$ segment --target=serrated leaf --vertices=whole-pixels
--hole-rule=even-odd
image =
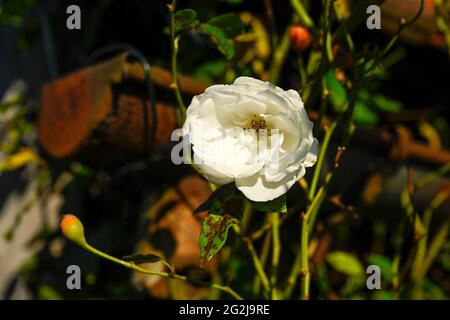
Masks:
[[[208,210],[211,214],[218,215],[230,215],[235,217],[239,216],[242,212],[245,200],[243,196],[235,186],[234,183],[229,183],[218,188],[211,194],[209,198],[194,211],[194,214]]]
[[[155,254],[141,254],[135,253],[137,254],[133,254],[122,257],[122,260],[135,263],[135,264],[150,263],[155,263],[163,260],[161,257]]]
[[[228,215],[218,215],[210,214],[203,220],[202,227],[199,241],[200,245],[200,252],[202,263],[209,261],[217,252],[219,252],[226,242],[229,228],[233,225],[239,223],[236,219]]]
[[[254,209],[259,211],[266,212],[272,212],[287,213],[286,196],[285,194],[273,200],[265,202],[261,202],[251,201],[251,203]]]
[[[350,276],[358,277],[364,274],[364,268],[362,264],[358,259],[358,258],[351,254],[341,251],[335,251],[329,253],[326,257],[327,262],[337,271]]]
[[[327,88],[329,92],[328,99],[330,103],[336,112],[341,112],[345,111],[347,107],[348,101],[347,93],[345,88],[340,81],[336,78],[334,70],[329,70],[326,75],[325,79]]]
[[[217,27],[224,31],[228,38],[233,38],[242,33],[243,29],[244,29],[244,25],[242,21],[239,16],[234,13],[227,13],[213,18],[206,23],[208,24]]]
[[[224,31],[220,28],[216,26],[205,23],[206,24],[202,24],[202,28],[212,39],[216,44],[219,51],[225,56],[227,60],[231,60],[235,53],[235,51],[232,40],[229,39]]]

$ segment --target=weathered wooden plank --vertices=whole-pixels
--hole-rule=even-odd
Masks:
[[[126,158],[127,153],[131,157],[143,151],[148,151],[148,147],[159,147],[169,142],[171,132],[177,127],[172,107],[163,102],[156,102],[156,128],[153,128],[155,117],[152,113],[151,101],[144,101],[145,90],[141,90],[143,96],[135,96],[126,92],[116,92],[114,88],[125,81],[133,80],[144,84],[145,76],[143,68],[140,64],[127,62],[125,54],[121,54],[108,60],[72,73],[44,85],[42,91],[40,111],[38,123],[40,143],[52,157],[61,158],[73,155],[83,150],[85,146],[102,145],[103,149],[107,148],[111,153],[112,158],[115,152],[121,153],[121,158]],[[180,87],[183,93],[189,95],[199,94],[204,91],[207,85],[202,82],[186,76],[180,76]],[[151,67],[152,81],[157,87],[169,89],[172,81],[170,73],[162,68]]]

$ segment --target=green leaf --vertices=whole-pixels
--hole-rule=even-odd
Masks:
[[[333,107],[336,112],[342,112],[346,110],[347,106],[348,99],[346,90],[342,83],[337,79],[333,70],[329,70],[326,75],[326,80],[325,78],[327,88],[329,92],[328,100]]]
[[[39,287],[37,295],[39,300],[61,300],[63,299],[61,295],[52,287],[44,284]]]
[[[224,31],[220,28],[216,26],[205,23],[202,26],[203,31],[207,33],[216,44],[219,51],[225,56],[227,60],[231,60],[235,54],[235,49],[234,49],[232,40],[229,39]]]
[[[235,6],[239,5],[244,1],[242,0],[222,0],[220,1],[225,2],[229,4],[230,5]]]
[[[375,76],[379,78],[382,78],[386,76],[386,69],[382,64],[378,62],[378,63],[374,60],[369,60],[371,61],[367,61],[364,66],[364,71],[366,72],[366,76],[368,75]]]
[[[394,294],[392,291],[386,290],[374,290],[372,297],[372,300],[394,300]]]
[[[194,214],[208,210],[211,214],[218,215],[230,215],[235,217],[239,216],[242,212],[244,206],[244,202],[245,198],[236,188],[234,183],[229,183],[218,188],[211,194],[209,198],[194,211]]]
[[[212,83],[222,79],[227,67],[227,62],[222,59],[209,60],[205,62],[199,66],[194,70],[193,75],[197,79],[206,81]],[[221,80],[216,82],[222,82]]]
[[[200,252],[202,263],[209,261],[224,245],[227,239],[228,233],[229,228],[233,225],[239,223],[236,219],[228,215],[220,215],[210,214],[203,220],[202,227],[199,241],[200,243]]]
[[[362,264],[358,259],[358,258],[351,254],[341,251],[335,251],[329,253],[326,257],[327,262],[336,270],[342,273],[350,276],[359,277],[364,275],[364,268]]]
[[[175,31],[175,35],[176,34],[190,28],[199,24],[199,21],[195,18],[197,17],[197,13],[192,9],[181,9],[183,10],[176,11],[174,15],[175,23],[174,27]],[[165,27],[163,31],[164,31],[165,35],[170,33],[170,27]]]
[[[359,100],[355,103],[353,117],[355,121],[356,122],[360,124],[366,124],[370,125],[375,124],[379,121],[379,116],[370,108],[363,102]]]
[[[244,29],[244,25],[242,21],[238,15],[234,13],[227,13],[222,15],[215,17],[208,21],[207,24],[217,27],[224,31],[228,38],[233,38],[242,33],[243,29]]]
[[[376,107],[383,111],[388,112],[398,112],[402,110],[402,104],[398,101],[389,99],[384,96],[380,94],[378,94],[373,97],[373,102]]]
[[[179,32],[180,31],[188,28],[197,23],[198,23],[198,20],[196,20],[197,14],[193,9],[184,9],[177,11],[174,16],[175,20],[175,32]]]
[[[392,263],[390,259],[384,256],[375,254],[371,254],[368,258],[368,263],[372,265],[376,265],[380,267],[381,275],[386,281],[390,283],[392,280]]]
[[[447,300],[448,298],[444,290],[436,284],[431,280],[427,278],[423,281],[423,282],[421,286],[424,291],[425,299],[432,300]]]
[[[254,209],[259,211],[266,212],[272,212],[287,213],[286,197],[285,193],[284,195],[270,201],[265,202],[261,202],[251,201],[251,205],[252,204]]]
[[[153,254],[141,254],[135,253],[137,254],[133,254],[122,257],[122,260],[135,263],[135,264],[150,263],[155,263],[160,261],[163,260],[160,256]]]

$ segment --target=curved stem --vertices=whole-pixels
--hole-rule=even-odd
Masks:
[[[398,39],[402,30],[407,27],[413,24],[419,19],[422,14],[424,8],[424,4],[425,0],[421,0],[420,6],[418,11],[417,13],[411,20],[407,21],[401,21],[398,27],[396,35],[392,38],[388,44],[384,49],[381,54],[381,57],[385,56],[389,51]]]
[[[188,278],[188,277],[171,272],[172,273],[165,272],[146,269],[141,267],[137,265],[132,262],[125,261],[112,256],[101,251],[97,249],[86,243],[82,247],[90,252],[103,258],[125,267],[145,274],[158,276],[185,281],[195,284],[205,286],[216,289],[227,293],[233,297],[238,300],[244,300],[241,296],[228,286],[224,286],[216,284]]]

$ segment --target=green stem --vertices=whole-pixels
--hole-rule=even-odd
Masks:
[[[253,245],[253,243],[250,239],[246,239],[247,243],[248,250],[250,251],[251,255],[255,268],[264,288],[267,292],[270,292],[270,283],[268,278],[264,270],[264,268],[259,258]]]
[[[343,29],[343,30],[347,44],[348,47],[351,52],[354,52],[354,43],[352,39],[351,35],[348,29],[346,22],[342,17],[337,7],[335,2],[333,5],[334,12],[339,24]]]
[[[333,62],[334,58],[332,51],[332,39],[330,29],[330,14],[331,0],[323,0],[324,10],[324,33],[323,44],[327,56],[328,62]]]
[[[323,142],[320,148],[318,159],[315,167],[313,176],[311,184],[309,188],[308,197],[309,200],[312,201],[315,195],[318,183],[324,162],[329,143],[330,143],[331,137],[335,130],[337,126],[338,121],[336,119],[332,124],[327,130],[325,134]]]
[[[299,17],[301,21],[305,26],[309,28],[313,28],[314,27],[314,23],[313,21],[308,14],[307,11],[300,0],[290,0],[291,5],[296,13]]]
[[[421,277],[425,276],[432,264],[435,259],[446,242],[447,237],[449,233],[450,223],[450,216],[441,226],[433,238],[428,249],[427,255],[425,256],[420,273]]]
[[[244,207],[242,215],[242,219],[240,223],[240,232],[244,235],[245,235],[250,224],[253,213],[253,208],[251,204],[248,200],[245,200],[244,205]]]
[[[428,267],[424,266],[424,263],[427,252],[427,245],[429,237],[429,228],[431,221],[432,216],[434,211],[443,203],[448,199],[449,195],[446,189],[443,191],[438,193],[432,200],[429,206],[425,209],[423,219],[423,225],[426,233],[423,237],[418,240],[417,246],[417,250],[414,257],[414,261],[413,261],[410,275],[413,286],[413,298],[417,298],[417,293],[419,292],[422,281],[424,277],[428,271]],[[443,230],[445,231],[445,227]]]
[[[287,284],[284,291],[284,298],[285,296],[288,300],[292,294],[295,284],[297,280],[298,274],[300,272],[301,266],[301,259],[302,257],[299,251],[296,255],[295,260],[287,281]]]
[[[82,247],[90,252],[103,258],[125,267],[145,274],[158,276],[185,281],[195,284],[205,286],[216,289],[227,293],[233,297],[238,300],[244,300],[241,296],[228,286],[224,286],[212,283],[191,279],[185,276],[174,273],[169,273],[165,272],[146,269],[139,266],[131,262],[128,262],[117,258],[103,252],[97,249],[86,243]]]
[[[400,263],[401,255],[397,253],[394,257],[392,265],[392,283],[393,293],[396,300],[400,299],[399,298],[399,292],[400,276],[399,271],[400,267]]]
[[[277,299],[278,295],[276,286],[277,282],[277,276],[279,261],[280,253],[281,249],[279,233],[279,213],[275,212],[271,213],[272,223],[272,236],[273,240],[272,242],[273,246],[272,251],[272,264],[271,287],[271,299]]]
[[[270,249],[271,237],[272,236],[270,232],[267,232],[265,237],[264,238],[262,247],[261,252],[259,258],[262,268],[265,266],[268,259]],[[259,292],[261,283],[261,279],[258,274],[255,277],[253,289],[253,294],[256,296]]]
[[[309,267],[308,251],[309,235],[309,226],[308,217],[305,215],[302,220],[301,231],[301,239],[300,252],[301,256],[300,263],[300,299],[304,300],[308,300],[309,298],[310,274]]]
[[[186,108],[184,104],[179,86],[178,76],[177,71],[177,65],[178,45],[179,37],[175,37],[175,12],[177,0],[173,0],[171,4],[168,6],[170,14],[170,25],[171,47],[171,62],[172,80],[171,87],[173,90],[179,107],[176,117],[180,126],[184,123],[184,120],[186,116]]]
[[[424,7],[424,1],[426,0],[421,0],[420,6],[418,11],[416,15],[409,21],[401,21],[398,27],[396,34],[390,41],[386,47],[384,49],[381,54],[381,57],[385,56],[396,42],[398,39],[402,30],[409,26],[413,24],[419,19],[422,14]]]
[[[444,175],[445,175],[450,172],[450,162],[449,162],[435,170],[428,173],[424,175],[417,179],[414,183],[414,188],[415,190],[426,187],[427,186],[434,181]]]

